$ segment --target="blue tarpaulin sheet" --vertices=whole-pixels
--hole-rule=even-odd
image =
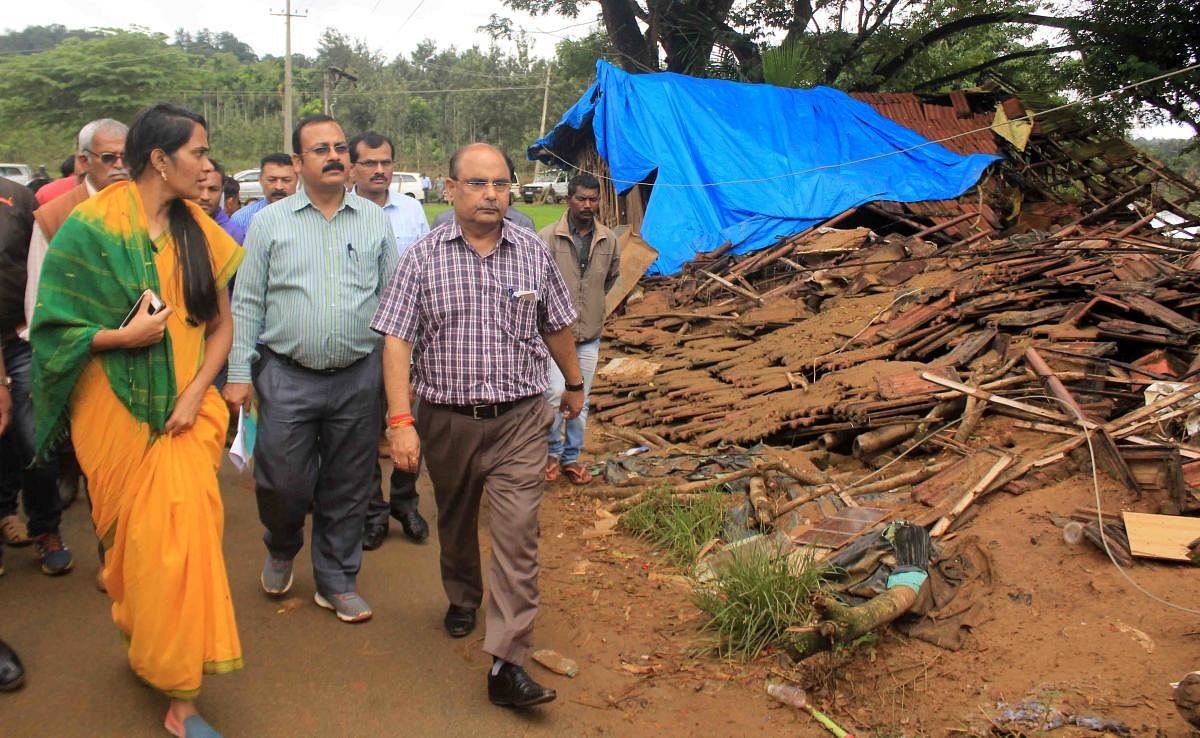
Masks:
[[[595,82],[547,135],[528,148],[532,160],[543,147],[555,149],[555,142],[591,125],[598,153],[606,160],[618,193],[657,172],[640,235],[661,253],[651,272],[672,274],[696,254],[732,241],[735,254],[762,248],[861,204],[877,200],[907,202],[956,198],[976,183],[985,168],[999,157],[985,154],[960,155],[877,113],[872,107],[832,88],[796,89],[695,78],[669,73],[630,75],[600,59]]]

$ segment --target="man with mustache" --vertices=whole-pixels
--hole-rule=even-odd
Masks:
[[[31,351],[28,341],[28,329],[35,308],[41,270],[50,242],[75,207],[111,184],[130,179],[123,154],[128,126],[113,119],[103,118],[88,122],[80,129],[74,173],[83,177],[76,186],[36,209],[23,272],[4,270],[24,280],[24,316],[17,326],[17,340],[5,343],[6,360],[17,381],[27,382],[31,364]],[[57,487],[57,458],[40,467],[26,469],[30,477],[23,482],[25,508],[30,517],[29,529],[36,539],[44,571],[48,574],[61,574],[71,570],[73,558],[58,532],[61,510]],[[12,545],[24,535],[17,518],[15,497],[0,499],[0,541]],[[5,291],[5,295],[21,296],[20,288],[13,292]]]
[[[343,623],[369,620],[372,609],[357,592],[356,578],[361,562],[363,531],[382,418],[380,405],[381,337],[368,328],[381,294],[399,259],[392,229],[382,208],[345,189],[350,151],[340,125],[330,116],[314,115],[300,120],[293,133],[294,161],[305,188],[265,208],[253,219],[245,241],[246,255],[238,273],[233,302],[235,333],[223,395],[231,405],[249,408],[252,381],[260,410],[254,454],[257,502],[267,553],[260,580],[265,593],[276,598],[288,592],[293,583],[293,560],[303,546],[306,515],[311,508],[313,520],[311,551],[318,606],[332,610]]]
[[[390,452],[397,467],[414,473],[424,452],[437,503],[442,583],[450,605],[442,622],[451,638],[471,634],[484,596],[478,530],[481,499],[487,495],[491,551],[484,651],[494,657],[487,684],[490,702],[502,706],[525,707],[554,701],[556,692],[537,683],[523,668],[529,654],[538,603],[538,510],[543,492],[547,434],[555,413],[544,400],[550,358],[568,379],[560,410],[570,419],[580,412],[583,389],[571,332],[576,316],[567,288],[546,247],[533,232],[506,222],[512,171],[501,152],[488,144],[471,144],[452,155],[446,186],[454,205],[455,219],[434,229],[405,252],[370,326],[386,335],[384,352]],[[410,403],[410,385],[422,403],[414,420]]]
[[[353,192],[382,207],[389,218],[396,240],[397,253],[401,254],[415,241],[430,231],[423,208],[415,199],[390,190],[394,165],[394,146],[388,138],[372,131],[355,136],[349,141],[351,168],[355,182]],[[363,536],[363,549],[374,550],[381,546],[387,535],[389,514],[399,522],[406,537],[417,544],[428,537],[428,525],[418,510],[417,475],[394,467],[391,475],[389,501],[384,500],[382,490],[382,475],[377,461],[373,459],[371,465],[373,480]]]
[[[585,432],[587,413],[587,400],[599,353],[600,339],[606,313],[606,294],[619,276],[620,258],[616,235],[608,228],[594,220],[600,201],[600,184],[594,175],[585,173],[576,176],[568,182],[568,209],[558,221],[543,228],[538,235],[547,244],[568,286],[579,318],[573,327],[576,355],[583,375],[584,393],[583,409],[577,417],[567,420],[558,415],[549,431],[546,481],[555,481],[560,470],[575,485],[587,484],[592,477],[579,458]],[[559,407],[565,383],[563,376],[553,364],[550,368],[550,385],[545,396],[552,407]]]
[[[292,157],[285,153],[272,153],[261,158],[259,181],[264,197],[238,210],[231,216],[231,220],[243,230],[248,232],[251,220],[265,207],[296,193],[298,181]]]
[[[200,195],[195,201],[208,215],[240,245],[244,242],[245,231],[232,222],[231,218],[226,214],[223,207],[225,174],[225,169],[217,160],[209,159],[213,168],[208,172],[200,191]]]

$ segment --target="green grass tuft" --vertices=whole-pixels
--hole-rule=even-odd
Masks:
[[[540,230],[547,225],[556,221],[561,217],[566,205],[558,204],[527,204],[518,201],[509,205],[529,216],[534,221],[536,229]],[[436,216],[443,211],[450,209],[451,205],[444,203],[426,202],[424,207],[428,222],[432,224]]]
[[[697,587],[694,597],[695,604],[710,617],[703,629],[717,635],[716,651],[723,657],[756,658],[767,646],[786,645],[790,637],[787,628],[810,625],[817,618],[812,605],[813,596],[822,586],[823,569],[810,561],[799,567],[784,556],[765,551],[749,549],[735,554],[722,567],[713,580]]]
[[[673,500],[661,490],[656,490],[644,501],[624,513],[621,518],[622,526],[635,535],[664,549],[671,563],[689,569],[694,566],[701,548],[720,534],[729,496],[714,490],[694,499],[683,501]]]

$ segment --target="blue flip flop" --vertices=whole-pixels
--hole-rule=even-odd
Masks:
[[[222,736],[199,715],[191,715],[180,724],[173,721],[169,714],[163,725],[169,733],[177,738],[222,738]]]

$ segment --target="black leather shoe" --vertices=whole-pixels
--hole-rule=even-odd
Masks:
[[[476,609],[457,606],[450,604],[444,619],[444,626],[449,635],[456,638],[465,637],[474,630],[476,622]]]
[[[390,514],[395,519],[400,522],[405,536],[412,541],[418,543],[425,541],[428,536],[429,530],[427,523],[416,508],[409,510],[392,510]]]
[[[544,687],[532,679],[522,667],[505,662],[497,674],[488,676],[488,690],[489,700],[495,705],[515,707],[526,707],[550,702],[557,698],[554,689]]]
[[[381,547],[388,533],[388,526],[386,521],[382,524],[366,523],[364,527],[362,546],[364,550],[375,550]]]
[[[0,691],[14,691],[24,684],[25,674],[21,661],[15,652],[4,642],[0,640]]]

